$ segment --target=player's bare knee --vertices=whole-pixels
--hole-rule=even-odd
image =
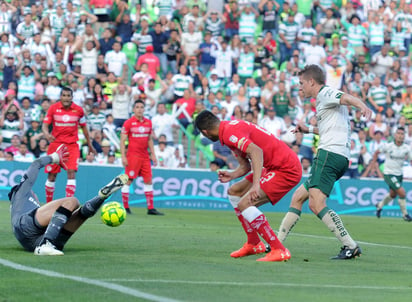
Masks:
[[[72,211],[73,211],[80,207],[80,203],[78,199],[75,197],[67,197],[65,201],[63,202],[62,206]]]
[[[316,194],[313,194],[309,193],[309,203],[308,205],[310,210],[316,215],[327,205],[318,197],[316,197]]]
[[[249,202],[247,198],[247,197],[243,198],[242,198],[239,203],[238,205],[238,209],[242,212],[243,211],[250,206]]]
[[[237,190],[235,186],[230,186],[232,187],[229,187],[228,191],[228,195],[235,196],[241,196],[241,192],[238,190]]]

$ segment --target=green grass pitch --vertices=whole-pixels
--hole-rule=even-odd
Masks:
[[[412,291],[412,224],[397,218],[386,218],[341,216],[352,237],[359,242],[364,254],[358,259],[347,261],[333,261],[328,258],[336,255],[340,247],[337,240],[314,215],[304,214],[285,244],[293,256],[289,262],[275,263],[256,263],[257,255],[241,259],[231,259],[229,253],[244,244],[245,236],[233,212],[181,210],[163,209],[167,216],[161,217],[148,216],[143,208],[134,208],[134,214],[128,216],[124,224],[116,229],[105,226],[97,215],[91,219],[74,235],[65,248],[65,255],[61,257],[36,257],[22,249],[11,232],[8,202],[0,202],[0,302],[51,301],[202,301],[206,302],[233,301],[314,301],[318,302],[343,301],[411,301]],[[284,213],[266,213],[273,228],[277,229]]]

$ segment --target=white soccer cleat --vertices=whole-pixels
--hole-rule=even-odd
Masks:
[[[64,255],[64,253],[56,248],[52,243],[47,240],[46,239],[46,243],[36,247],[34,251],[34,255],[43,256],[59,256]]]
[[[109,197],[112,194],[122,188],[122,186],[126,184],[128,182],[129,178],[126,174],[121,174],[117,176],[112,180],[112,181],[105,186],[100,189],[98,193],[100,197],[105,199]]]

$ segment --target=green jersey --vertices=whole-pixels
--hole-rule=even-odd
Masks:
[[[351,145],[350,138],[350,125],[347,105],[343,106],[339,103],[344,92],[327,86],[323,86],[316,97],[316,107],[317,115],[316,113],[319,131],[319,144],[318,148],[341,155],[349,159],[350,157],[350,149]]]
[[[405,160],[412,161],[412,152],[409,146],[403,143],[400,147],[393,142],[387,144],[381,145],[378,150],[385,154],[384,174],[395,175],[399,176],[403,174],[403,167]]]

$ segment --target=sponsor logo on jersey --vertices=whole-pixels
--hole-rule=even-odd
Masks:
[[[64,122],[68,122],[70,119],[69,115],[66,114],[62,116],[63,123]]]
[[[231,141],[233,143],[237,143],[238,142],[238,138],[234,135],[232,135],[231,137],[230,135],[229,141]]]
[[[78,126],[77,125],[76,123],[61,123],[57,122],[56,121],[55,126],[68,127]]]

